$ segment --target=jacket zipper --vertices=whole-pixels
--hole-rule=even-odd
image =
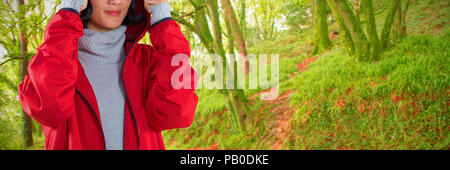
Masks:
[[[79,88],[75,88],[76,91],[79,95],[88,105],[93,112],[98,124],[100,127],[103,140],[104,144],[104,150],[106,150],[106,142],[104,134],[100,120],[91,104],[88,102],[86,98],[82,95],[78,89]],[[73,59],[75,59],[75,52],[73,55]],[[79,50],[77,49],[76,49],[77,51]]]
[[[87,100],[80,92],[76,87],[75,89],[76,91],[85,102],[86,102],[93,112],[95,117],[96,117],[98,125],[99,125],[101,130],[104,143],[104,150],[106,150],[106,143],[103,130],[101,124],[100,120],[91,104],[87,101]]]
[[[127,57],[135,45],[136,43],[136,39],[135,41],[131,47],[130,48],[127,54],[124,59],[124,61],[122,65],[122,69],[121,73],[122,77],[122,82],[125,94],[126,99],[125,104],[126,107],[126,102],[130,103],[129,104],[130,110],[132,114],[137,134],[138,147],[137,150],[139,150],[140,146],[140,139],[139,130],[137,124],[136,118],[130,102],[128,96],[126,89],[125,83],[124,80],[123,71],[125,62]],[[123,145],[122,145],[124,148],[125,140],[125,135],[124,137],[125,131],[125,120],[123,126]],[[125,119],[125,114],[124,116],[124,121]],[[126,109],[125,107],[124,112]]]
[[[134,112],[132,108],[131,102],[129,100],[125,85],[123,73],[124,67],[125,62],[127,58],[131,51],[139,40],[140,40],[142,36],[146,31],[145,31],[147,28],[147,21],[144,27],[144,30],[139,36],[133,43],[133,44],[128,51],[125,56],[124,61],[122,64],[122,69],[121,73],[122,77],[122,85],[123,83],[126,99],[125,105],[126,107],[126,102],[130,103],[129,104],[130,110],[132,114],[137,134],[138,147],[137,150],[141,149],[140,148],[140,138],[139,131],[136,119]],[[123,148],[124,146],[125,139],[124,136],[123,137]],[[123,130],[125,130],[125,124],[125,122],[123,126],[124,126]],[[126,133],[124,131],[123,135]],[[125,120],[125,117],[124,118]]]

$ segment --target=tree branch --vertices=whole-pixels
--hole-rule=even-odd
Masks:
[[[43,19],[43,21],[46,21],[55,14],[56,11],[58,6],[59,6],[60,3],[56,3],[52,10],[49,14],[50,15],[45,15]]]
[[[195,26],[187,21],[188,20],[183,19],[179,14],[172,12],[173,17],[174,15],[173,19],[179,23],[185,25],[190,31],[195,32]]]
[[[200,6],[193,11],[180,16],[180,17],[184,18],[182,17],[187,17],[192,15],[199,11],[200,10],[201,10],[206,7],[206,4],[204,4]]]
[[[17,13],[16,12],[13,8],[11,4],[10,4],[8,0],[3,1],[5,2],[5,5],[6,3],[8,7],[10,12],[13,14]]]
[[[29,52],[25,54],[25,57],[14,57],[18,55],[16,52],[16,54],[12,54],[8,56],[4,56],[3,58],[9,58],[4,61],[0,63],[0,66],[2,66],[7,63],[14,60],[22,60],[26,58],[27,60],[30,56],[34,56],[36,54],[34,53],[29,53]]]
[[[20,60],[25,58],[19,57],[11,57],[6,60],[0,63],[0,66],[2,66],[8,62],[14,60]]]

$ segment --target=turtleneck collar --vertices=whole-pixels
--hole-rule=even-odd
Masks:
[[[98,63],[109,64],[117,64],[123,62],[124,57],[125,55],[125,51],[123,45],[125,41],[125,33],[127,26],[122,25],[115,29],[105,32],[98,32],[94,30],[86,28],[83,31],[84,35],[79,39],[79,56],[84,59]]]

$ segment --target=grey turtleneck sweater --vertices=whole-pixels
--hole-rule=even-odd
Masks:
[[[123,124],[125,100],[125,93],[123,88],[121,71],[125,55],[123,44],[125,40],[125,34],[126,26],[120,26],[119,28],[106,32],[101,33],[90,29],[84,29],[84,36],[79,39],[79,49],[78,58],[84,69],[87,77],[92,87],[96,97],[99,109],[106,145],[106,149],[117,150],[122,149],[123,139]]]
[[[78,58],[84,69],[87,77],[93,89],[98,104],[105,142],[106,150],[119,150],[123,149],[123,135],[125,103],[125,92],[122,81],[122,67],[125,57],[125,51],[123,46],[125,39],[126,26],[122,25],[115,29],[105,32],[98,32],[87,28],[83,30],[84,35],[79,39]],[[170,5],[166,2],[162,4],[154,6],[148,11],[152,13],[151,25],[155,24],[166,17],[170,17]],[[72,8],[79,12],[79,7],[83,4],[83,0],[61,0],[61,8]]]

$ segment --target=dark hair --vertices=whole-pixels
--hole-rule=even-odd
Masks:
[[[146,19],[146,15],[141,13],[142,14],[137,14],[136,12],[134,0],[132,0],[131,4],[129,8],[126,16],[123,22],[122,21],[122,25],[138,25],[138,24]],[[88,22],[89,17],[92,15],[92,6],[89,0],[87,7],[82,11],[80,16],[83,24],[84,29],[85,28],[87,28]]]

